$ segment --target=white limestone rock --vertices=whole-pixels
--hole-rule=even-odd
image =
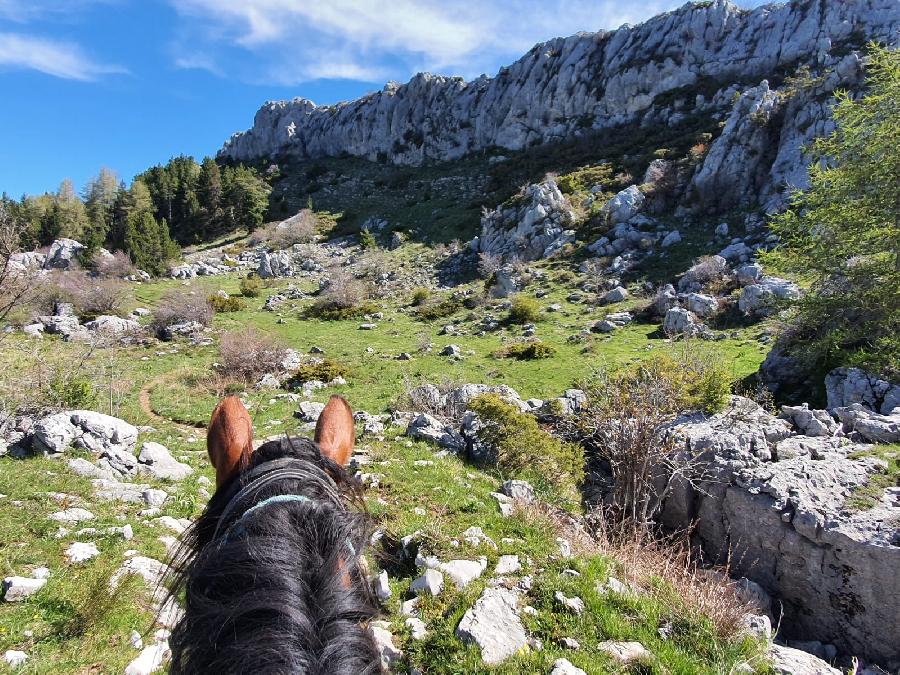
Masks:
[[[481,652],[482,660],[490,666],[501,663],[527,645],[527,636],[519,616],[517,595],[511,591],[501,588],[486,588],[473,607],[466,611],[456,631],[456,635],[465,642],[477,644]]]

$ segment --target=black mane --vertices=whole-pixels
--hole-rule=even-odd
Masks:
[[[343,469],[322,456],[316,444],[303,438],[264,443],[252,456],[248,471],[283,457],[292,457],[291,469],[304,477],[282,477],[267,483],[226,513],[226,522],[218,522],[245,479],[237,477],[217,491],[196,523],[186,532],[170,578],[172,595],[184,592],[186,612],[171,634],[172,674],[221,673],[257,673],[360,674],[380,672],[380,659],[373,643],[361,625],[378,613],[365,576],[357,561],[368,540],[367,519],[360,509],[360,496]],[[248,508],[268,497],[288,494],[303,495],[309,500],[271,503],[242,519],[239,527],[232,527]],[[338,569],[342,561],[350,582]]]

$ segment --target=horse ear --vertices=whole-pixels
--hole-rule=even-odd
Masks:
[[[315,434],[315,440],[324,456],[330,459],[340,466],[346,466],[350,458],[355,440],[355,428],[352,410],[346,400],[339,396],[333,395],[318,418]]]
[[[228,396],[218,403],[212,414],[207,433],[207,448],[210,461],[216,471],[216,485],[220,487],[247,466],[253,451],[253,436],[252,421],[245,407],[236,396]]]

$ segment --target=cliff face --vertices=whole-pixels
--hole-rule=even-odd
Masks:
[[[420,74],[404,85],[388,84],[382,91],[348,103],[320,107],[305,99],[267,103],[257,112],[252,129],[234,135],[220,151],[220,157],[244,161],[286,155],[302,159],[347,154],[405,164],[449,160],[492,146],[515,150],[625,123],[665,124],[683,114],[728,112],[735,94],[801,66],[832,67],[868,40],[896,43],[900,21],[900,4],[893,0],[802,0],[745,11],[724,0],[705,3],[690,4],[634,27],[626,26],[612,32],[582,33],[540,44],[492,78],[484,76],[468,83],[459,78]]]

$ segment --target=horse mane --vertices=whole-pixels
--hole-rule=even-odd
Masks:
[[[226,515],[226,522],[218,523],[229,502],[243,483],[239,474],[215,492],[203,514],[184,534],[180,550],[174,558],[168,581],[172,597],[184,593],[186,611],[170,636],[171,674],[222,673],[256,673],[361,674],[381,672],[380,658],[371,638],[360,624],[373,618],[378,610],[358,557],[367,545],[369,530],[358,488],[343,468],[322,455],[317,445],[308,439],[284,439],[263,444],[251,455],[250,470],[274,459],[290,457],[293,475],[262,484],[251,503],[244,503]],[[228,533],[249,507],[270,496],[303,495],[307,500],[272,503],[241,520],[239,537]]]

